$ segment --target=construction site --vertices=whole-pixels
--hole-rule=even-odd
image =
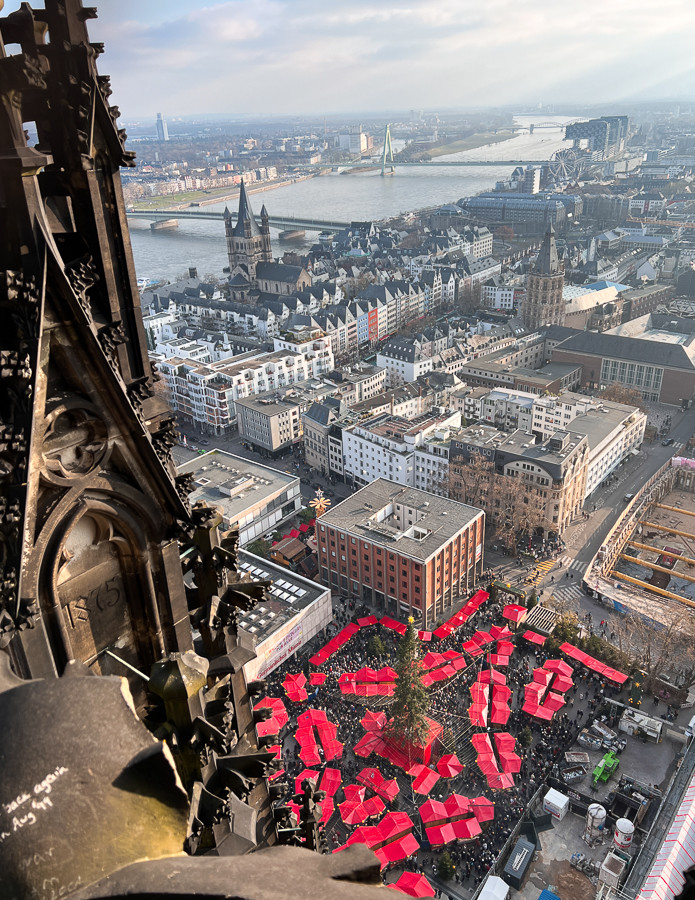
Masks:
[[[672,616],[674,602],[695,609],[695,460],[674,457],[630,502],[585,574],[584,587],[601,600],[621,612],[634,612],[665,626]]]
[[[641,515],[626,543],[613,573],[615,577],[655,593],[659,596],[680,601],[695,607],[695,494],[681,489],[676,489],[664,497],[662,501],[651,504]]]

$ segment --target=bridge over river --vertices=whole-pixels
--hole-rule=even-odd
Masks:
[[[193,208],[191,209],[145,210],[131,210],[126,212],[129,218],[138,218],[161,223],[168,221],[187,219],[193,219],[224,220],[225,213],[221,211],[206,210],[202,208]],[[350,222],[289,216],[269,216],[269,226],[284,230],[291,231],[296,230],[316,232],[341,230],[350,227]],[[232,220],[236,222],[236,214],[232,212]]]

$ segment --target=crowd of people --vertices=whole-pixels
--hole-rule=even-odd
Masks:
[[[603,708],[607,697],[619,695],[620,689],[574,663],[573,687],[565,694],[566,705],[548,722],[535,719],[522,710],[525,685],[533,679],[533,669],[542,666],[550,654],[520,637],[513,637],[515,648],[508,665],[500,669],[513,693],[509,703],[511,714],[507,724],[489,729],[507,731],[517,738],[516,752],[522,757],[521,772],[515,776],[514,788],[492,792],[476,764],[476,754],[469,738],[479,729],[472,726],[467,712],[471,702],[470,687],[482,669],[488,668],[487,653],[475,659],[467,657],[468,666],[454,678],[434,686],[430,694],[428,715],[442,726],[441,753],[455,753],[465,768],[454,778],[440,778],[428,795],[442,801],[454,792],[470,797],[485,795],[494,802],[494,820],[482,824],[482,834],[468,842],[454,844],[447,848],[455,866],[455,882],[472,889],[486,874],[504,846],[532,796],[563,761],[562,754],[572,746],[582,728]],[[338,728],[337,738],[345,745],[342,757],[326,764],[340,770],[343,785],[354,784],[359,771],[366,766],[376,766],[386,779],[396,778],[400,789],[397,799],[387,808],[407,811],[415,825],[415,832],[423,848],[416,856],[394,867],[436,876],[439,856],[443,848],[430,849],[417,811],[428,797],[414,792],[411,775],[379,755],[365,759],[354,754],[353,749],[365,732],[361,722],[367,710],[383,708],[387,715],[390,698],[359,698],[339,692],[338,676],[368,666],[376,669],[394,662],[399,634],[381,625],[362,628],[318,670],[329,676],[320,688],[306,687],[312,693],[305,703],[291,703],[284,695],[282,683],[287,673],[299,671],[297,660],[290,659],[268,677],[268,696],[283,697],[290,717],[282,739],[283,766],[290,793],[294,793],[294,778],[307,767],[299,756],[300,749],[293,736],[298,716],[307,708],[323,709]],[[487,631],[493,624],[504,625],[501,604],[488,602],[462,627],[443,640],[422,644],[423,655],[429,650],[462,652],[461,645],[478,629]],[[335,798],[335,809],[324,829],[330,851],[343,846],[354,829],[342,821],[337,805],[345,799],[340,788]],[[339,628],[366,612],[348,600],[336,613],[336,624]],[[385,655],[373,654],[375,634],[384,643]],[[527,746],[518,741],[523,731]],[[305,675],[313,668],[306,662]]]

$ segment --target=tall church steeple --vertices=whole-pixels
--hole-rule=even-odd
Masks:
[[[526,297],[523,306],[523,318],[526,328],[532,332],[545,325],[554,324],[563,325],[565,318],[565,305],[563,297],[564,279],[564,263],[560,261],[556,244],[554,227],[550,224],[544,238],[536,260],[528,277]]]
[[[259,262],[272,262],[272,254],[268,214],[264,204],[261,213],[261,226],[260,229],[254,215],[244,182],[241,182],[237,222],[233,225],[231,216],[225,210],[225,227],[230,271],[240,266],[245,269],[250,286],[255,288],[256,267]]]

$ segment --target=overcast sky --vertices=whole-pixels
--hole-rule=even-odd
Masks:
[[[159,110],[167,117],[199,113],[246,114],[319,114],[389,110],[465,108],[476,106],[564,102],[594,103],[647,99],[695,100],[695,66],[694,62],[695,0],[510,0],[237,0],[207,4],[199,0],[85,0],[85,5],[97,5],[100,19],[89,23],[91,37],[106,43],[106,53],[99,61],[100,72],[112,74],[113,100],[120,106],[125,121],[152,116]],[[6,0],[5,12],[19,7],[19,0]]]

